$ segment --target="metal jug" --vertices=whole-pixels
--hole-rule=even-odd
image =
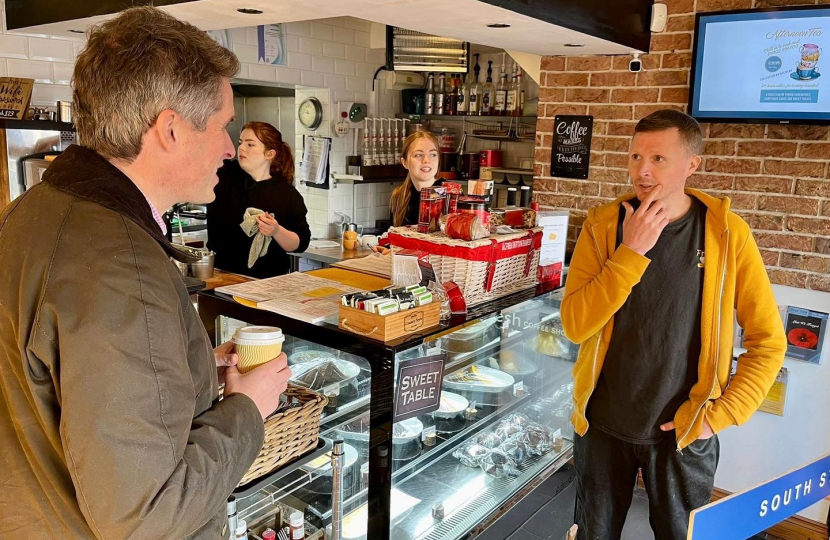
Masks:
[[[363,235],[364,226],[351,222],[345,222],[340,224],[341,228],[341,235],[348,231],[353,231],[358,233],[358,237]]]

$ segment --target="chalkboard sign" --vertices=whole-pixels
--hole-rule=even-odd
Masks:
[[[28,79],[5,77],[0,77],[0,118],[21,120],[24,119],[30,101],[34,80]]]
[[[590,154],[593,124],[593,116],[557,115],[554,120],[554,127],[551,166],[551,176],[570,178],[587,179],[589,174]]]

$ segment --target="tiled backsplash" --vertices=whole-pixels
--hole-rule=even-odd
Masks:
[[[332,123],[339,117],[338,101],[344,110],[352,102],[366,103],[371,117],[390,117],[401,110],[399,91],[387,91],[384,84],[385,72],[381,71],[372,92],[372,80],[376,71],[385,61],[385,50],[369,48],[371,23],[350,17],[342,17],[309,21],[286,23],[287,67],[257,63],[256,28],[237,28],[230,31],[233,49],[242,63],[239,78],[297,85],[295,107],[312,94],[323,103],[323,122],[315,132],[309,132],[295,119],[294,147],[298,170],[302,155],[303,135],[313,134],[333,138],[330,162],[332,173],[346,173],[346,156],[353,154],[355,139],[361,132],[354,128],[343,138],[333,137]],[[39,106],[54,106],[57,100],[72,100],[70,82],[75,59],[84,44],[83,37],[66,39],[40,35],[10,34],[5,32],[5,13],[2,12],[4,24],[0,40],[0,76],[15,76],[35,79],[32,103]],[[298,185],[309,211],[308,216],[314,238],[323,238],[336,235],[336,228],[329,225],[339,220],[334,211],[344,213],[362,225],[372,227],[377,219],[389,219],[389,198],[394,184],[370,184],[357,186],[357,200],[354,200],[354,185],[338,184],[327,191]],[[468,151],[495,147],[495,143],[471,139],[468,143]],[[486,60],[493,59],[495,67],[500,65],[501,55],[481,56],[482,79],[486,76]],[[521,148],[511,149],[511,155],[524,156]],[[532,145],[513,145],[508,146],[529,147],[528,157],[532,156]]]

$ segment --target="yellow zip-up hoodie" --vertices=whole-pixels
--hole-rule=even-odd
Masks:
[[[700,200],[707,208],[705,229],[703,297],[701,311],[701,349],[698,371],[698,380],[674,417],[678,450],[685,448],[702,434],[704,418],[716,434],[729,426],[745,423],[758,408],[770,389],[782,364],[786,350],[785,333],[762,257],[746,222],[729,210],[729,198],[720,199],[696,190],[686,189],[687,194]],[[619,210],[621,202],[635,197],[631,194],[606,205],[590,210],[574,252],[567,278],[564,298],[561,307],[561,318],[565,335],[572,341],[582,345],[574,369],[574,410],[572,421],[578,435],[585,435],[589,426],[585,410],[597,383],[613,331],[615,314],[624,304],[634,286],[638,284],[651,261],[623,245],[616,247]],[[748,351],[739,357],[737,373],[730,378],[733,350],[733,310],[745,334],[744,345]],[[672,332],[672,321],[664,321],[642,331]]]

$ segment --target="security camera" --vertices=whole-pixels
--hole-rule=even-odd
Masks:
[[[639,58],[640,54],[635,52],[632,59],[629,64],[629,72],[638,72],[642,71],[642,62]]]

